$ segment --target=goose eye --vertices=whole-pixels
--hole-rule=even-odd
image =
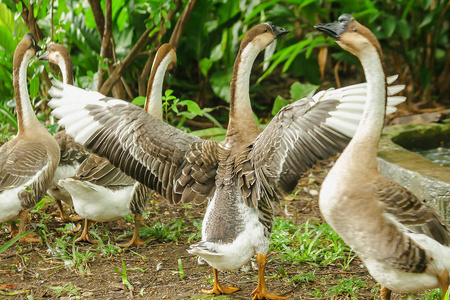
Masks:
[[[265,29],[264,32],[267,32],[268,30],[269,29]]]
[[[356,32],[357,32],[357,30],[354,26],[353,28],[353,31]]]

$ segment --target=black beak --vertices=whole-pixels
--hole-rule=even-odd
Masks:
[[[276,26],[271,23],[270,21],[266,23],[269,25],[270,25],[276,37],[277,38],[282,36],[290,32],[290,31],[282,27]]]
[[[48,51],[49,50],[45,51],[42,55],[39,56],[39,60],[48,60],[48,53],[49,55]]]
[[[42,51],[42,47],[41,49],[36,43],[34,47],[34,48],[36,52],[37,54],[37,52]]]
[[[342,23],[321,23],[323,24],[318,24],[313,27],[326,34],[335,40],[339,41],[340,39],[340,35],[344,34],[345,29]]]

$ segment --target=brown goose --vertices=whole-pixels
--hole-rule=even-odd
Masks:
[[[368,97],[360,124],[351,142],[343,152],[329,173],[322,185],[320,195],[320,209],[325,219],[344,240],[361,258],[372,276],[382,285],[381,292],[381,299],[390,299],[391,291],[409,292],[440,287],[443,291],[443,300],[449,284],[450,256],[450,236],[448,227],[434,209],[418,200],[413,194],[398,184],[381,175],[377,169],[376,160],[379,139],[384,122],[386,97],[386,82],[382,51],[379,43],[371,31],[359,23],[349,14],[340,15],[338,23],[320,24],[315,27],[332,37],[344,49],[357,56],[361,61],[368,84]]]
[[[76,212],[85,219],[84,230],[78,241],[94,242],[87,232],[90,224],[88,220],[99,221],[111,221],[119,219],[132,213],[135,215],[135,225],[133,236],[129,242],[118,246],[126,247],[142,245],[146,242],[139,241],[138,234],[142,219],[142,215],[145,210],[151,190],[139,183],[116,168],[106,159],[96,155],[92,155],[82,163],[73,177],[60,181],[61,185],[65,187],[72,195]],[[158,50],[154,60],[148,84],[146,101],[144,109],[150,114],[162,120],[162,93],[163,81],[166,71],[172,69],[176,62],[176,55],[175,48],[169,44],[163,44]]]
[[[283,191],[290,192],[295,186],[302,174],[319,159],[331,156],[344,148],[359,123],[358,110],[365,101],[366,84],[362,84],[335,90],[322,91],[311,98],[302,99],[282,109],[261,134],[254,120],[248,92],[251,67],[257,55],[278,36],[285,34],[287,30],[274,26],[269,22],[256,26],[248,31],[242,42],[236,59],[231,88],[230,119],[225,142],[204,141],[170,126],[121,100],[108,98],[98,93],[84,90],[68,85],[59,84],[51,90],[53,113],[75,139],[96,153],[106,157],[123,171],[175,203],[208,200],[209,204],[203,221],[202,242],[192,246],[191,252],[201,256],[213,267],[215,280],[213,289],[205,292],[217,294],[235,292],[236,288],[220,286],[216,269],[227,270],[235,269],[247,262],[256,252],[259,268],[259,279],[257,288],[253,293],[255,299],[281,299],[286,298],[267,293],[264,280],[265,256],[268,248],[273,218],[272,206]],[[405,99],[393,97],[390,103],[401,102]],[[394,87],[393,91],[400,90],[404,87]]]
[[[20,218],[20,224],[19,233],[24,232],[26,219],[29,210],[33,208],[37,202],[41,200],[50,184],[59,161],[59,147],[55,140],[38,120],[33,110],[29,97],[27,87],[27,68],[30,61],[41,48],[37,45],[32,34],[28,33],[18,45],[15,51],[13,61],[13,81],[16,103],[18,123],[18,133],[16,137],[3,145],[0,149],[0,222],[7,222]],[[26,236],[20,240],[38,242],[39,238]]]
[[[67,222],[70,221],[79,221],[81,218],[77,216],[69,217],[65,212],[62,206],[61,201],[70,206],[73,206],[72,199],[69,193],[63,187],[58,184],[59,180],[73,176],[82,161],[83,161],[88,157],[89,153],[84,147],[74,142],[73,138],[66,134],[64,130],[57,133],[53,136],[58,143],[60,148],[60,162],[54,176],[52,183],[47,192],[56,202],[60,215],[61,221]],[[38,58],[41,60],[48,60],[49,62],[58,66],[62,74],[63,82],[69,84],[73,84],[73,66],[70,54],[66,47],[60,44],[53,43],[49,43],[46,51]]]

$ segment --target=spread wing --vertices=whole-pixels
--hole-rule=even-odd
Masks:
[[[214,150],[216,143],[203,141],[199,138],[177,129],[150,115],[141,108],[121,100],[107,97],[99,93],[88,91],[69,85],[56,82],[49,92],[53,99],[49,104],[53,109],[52,114],[60,119],[59,123],[65,127],[68,134],[74,137],[75,141],[81,144],[94,153],[106,158],[123,172],[151,189],[155,190],[162,196],[174,202],[193,199],[197,201],[204,196],[197,193],[210,194],[197,187],[205,184],[196,172],[190,173],[183,169],[186,165],[191,164],[193,169],[198,167],[209,170],[213,174],[217,166],[217,161],[210,158]],[[209,188],[214,186],[209,178],[206,183]],[[175,191],[174,185],[179,186]]]
[[[261,199],[261,192],[272,196],[277,189],[290,193],[296,185],[301,176],[319,160],[331,157],[344,149],[356,131],[359,124],[367,97],[367,83],[349,86],[339,89],[332,89],[320,92],[312,97],[304,98],[284,107],[278,113],[261,134],[257,137],[246,159],[241,160],[248,165],[240,168],[238,180],[241,191],[247,204],[257,206],[257,202]],[[395,96],[389,96],[387,105],[389,112],[396,111],[394,106],[404,101],[405,97]],[[388,90],[388,96],[403,90],[404,86],[390,86]],[[396,79],[395,76],[387,79],[389,83]],[[268,200],[272,197],[263,197]]]

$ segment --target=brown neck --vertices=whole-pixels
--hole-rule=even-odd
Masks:
[[[251,105],[249,93],[250,75],[254,61],[261,50],[251,43],[249,43],[240,49],[236,58],[233,71],[233,77],[230,86],[230,111],[228,128],[225,141],[232,144],[239,143],[246,143],[251,142],[259,135],[260,131],[255,121]]]
[[[17,115],[18,125],[18,135],[24,134],[27,128],[31,129],[37,127],[42,127],[37,119],[31,104],[28,93],[27,84],[27,69],[29,62],[33,55],[29,51],[24,53],[18,53],[14,55],[13,68],[13,83],[15,95]]]

